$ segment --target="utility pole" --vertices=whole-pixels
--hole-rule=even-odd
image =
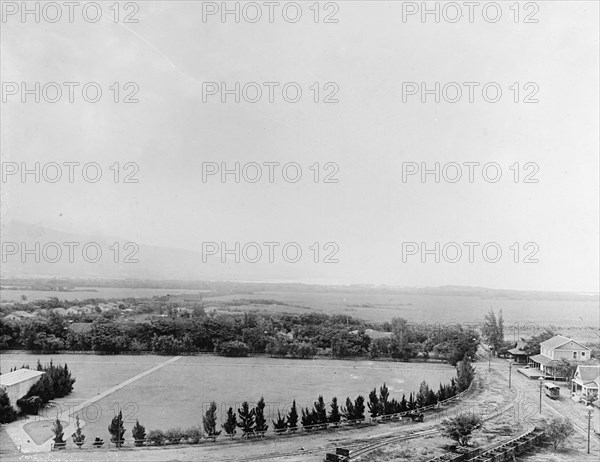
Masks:
[[[541,377],[539,378],[540,388],[539,405],[539,413],[543,412],[542,411],[542,386],[544,379],[545,378]]]
[[[120,403],[116,403],[118,404],[118,419],[117,417],[118,423],[117,438],[118,440],[117,445],[117,449],[120,450],[121,442],[121,418],[120,407]]]
[[[591,420],[593,412],[593,407],[590,405],[588,405],[587,408],[588,427],[587,442],[587,453],[590,454],[590,440],[591,424]]]
[[[509,389],[511,388],[511,384],[512,368],[512,359],[510,359],[509,362],[509,374],[508,385]]]

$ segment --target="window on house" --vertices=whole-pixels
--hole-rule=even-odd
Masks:
[[[573,359],[577,359],[577,352],[573,352]]]
[[[585,357],[585,352],[582,351],[581,353],[581,357]]]

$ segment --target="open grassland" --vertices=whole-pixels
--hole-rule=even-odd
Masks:
[[[167,294],[176,295],[195,295],[205,291],[201,290],[171,289],[145,288],[100,287],[82,287],[67,291],[34,290],[24,289],[4,289],[0,291],[0,298],[2,302],[13,302],[22,301],[22,296],[26,297],[28,301],[44,300],[53,297],[63,300],[72,301],[76,300],[97,299],[120,299],[132,297],[135,298],[147,298],[155,296],[163,296]]]
[[[480,323],[491,307],[497,312],[502,309],[505,322],[505,331],[507,338],[518,335],[521,331],[537,329],[548,326],[586,330],[598,320],[598,301],[594,299],[587,300],[542,300],[483,298],[478,296],[405,294],[390,292],[373,293],[350,290],[348,292],[340,291],[307,292],[297,291],[268,291],[212,297],[207,297],[203,300],[206,307],[217,306],[242,299],[253,300],[267,299],[280,302],[282,304],[257,305],[251,304],[236,306],[232,309],[245,311],[252,309],[300,314],[315,311],[353,316],[371,322],[380,322],[389,321],[395,317],[401,317],[411,322],[422,323]],[[598,338],[597,333],[590,338]]]
[[[237,409],[244,399],[254,404],[263,395],[267,404],[266,413],[269,425],[279,409],[286,413],[295,398],[299,407],[310,406],[321,393],[327,402],[335,395],[342,405],[348,395],[355,398],[359,393],[366,397],[370,389],[387,382],[391,397],[400,399],[403,393],[417,391],[421,381],[425,380],[436,389],[440,383],[447,383],[455,374],[455,368],[443,364],[328,360],[288,360],[264,358],[227,358],[205,355],[184,357],[117,391],[82,410],[79,415],[86,423],[84,432],[90,440],[97,436],[108,439],[107,428],[117,409],[121,408],[129,438],[131,428],[137,419],[149,429],[163,429],[201,425],[201,417],[209,402],[215,400],[219,407],[219,426],[229,406]],[[55,358],[61,362],[67,362],[77,380],[73,394],[57,401],[66,412],[67,404],[77,404],[152,366],[169,359],[163,356],[116,356],[62,355]],[[31,355],[5,355],[11,358],[2,358],[3,365],[25,363],[34,364],[38,357]],[[51,409],[47,417],[53,418]]]
[[[1,290],[0,297],[3,302],[19,301],[24,294],[29,301],[56,297],[62,300],[108,299],[143,298],[170,295],[174,296],[174,300],[188,296],[197,297],[200,293],[204,294],[203,304],[206,309],[237,311],[261,310],[266,312],[299,314],[313,312],[320,312],[353,316],[371,322],[384,322],[396,317],[402,317],[411,322],[422,323],[481,323],[484,315],[492,308],[497,312],[502,309],[505,322],[505,332],[508,339],[515,339],[524,332],[530,335],[536,330],[549,327],[566,332],[581,340],[599,340],[598,321],[599,303],[597,295],[517,292],[504,292],[470,289],[446,291],[440,289],[406,290],[383,288],[339,287],[291,285],[286,286],[270,285],[247,285],[232,285],[230,292],[224,286],[213,290],[191,289],[100,287],[82,287],[70,292],[20,290]]]
[[[166,360],[169,357],[144,355],[136,356],[120,356],[73,354],[39,355],[20,353],[15,354],[2,354],[0,360],[0,369],[2,373],[8,373],[12,367],[20,368],[23,364],[35,369],[38,358],[43,365],[52,361],[57,364],[67,364],[76,380],[73,391],[66,399],[71,402],[80,402],[90,398],[117,384]]]

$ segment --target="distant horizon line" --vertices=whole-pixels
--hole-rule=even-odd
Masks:
[[[0,276],[0,282],[5,282],[9,280],[21,281],[34,280],[46,281],[57,280],[62,280],[74,282],[81,281],[91,282],[96,281],[111,282],[124,281],[153,283],[180,283],[187,284],[200,283],[261,284],[282,285],[286,284],[328,287],[360,287],[407,290],[414,289],[418,290],[437,289],[460,289],[483,290],[511,292],[527,292],[569,294],[584,296],[600,296],[600,292],[575,290],[518,289],[512,288],[495,288],[483,286],[474,286],[455,284],[450,284],[427,286],[422,285],[416,286],[407,286],[384,283],[358,283],[323,281],[306,279],[302,280],[223,280],[201,279],[166,279],[136,278],[113,278],[101,277],[77,278],[66,276],[41,276]],[[0,285],[0,290],[4,289]]]

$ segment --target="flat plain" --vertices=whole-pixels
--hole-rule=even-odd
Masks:
[[[300,407],[312,406],[320,394],[328,402],[336,395],[341,406],[348,395],[353,399],[360,393],[366,398],[370,390],[386,382],[392,398],[400,399],[403,393],[417,391],[422,380],[426,380],[436,391],[440,383],[447,383],[455,374],[455,369],[447,364],[358,361],[321,359],[311,360],[290,360],[259,357],[245,358],[227,358],[208,355],[184,357],[116,391],[79,412],[80,418],[86,422],[84,432],[91,440],[95,437],[108,438],[107,427],[119,408],[122,412],[128,435],[137,418],[148,429],[185,428],[202,424],[202,414],[213,399],[218,405],[218,421],[219,427],[230,405],[236,410],[245,399],[254,404],[263,395],[267,405],[265,412],[269,425],[279,410],[287,412],[295,398],[300,414]],[[53,355],[53,361],[67,363],[77,381],[72,394],[56,401],[64,411],[156,365],[168,360],[169,356],[125,356],[68,355]],[[26,363],[34,366],[39,356],[27,354],[7,354],[2,357],[2,369]],[[46,412],[47,418],[55,418],[56,408],[51,408]],[[50,357],[41,357],[42,362],[50,361]]]

